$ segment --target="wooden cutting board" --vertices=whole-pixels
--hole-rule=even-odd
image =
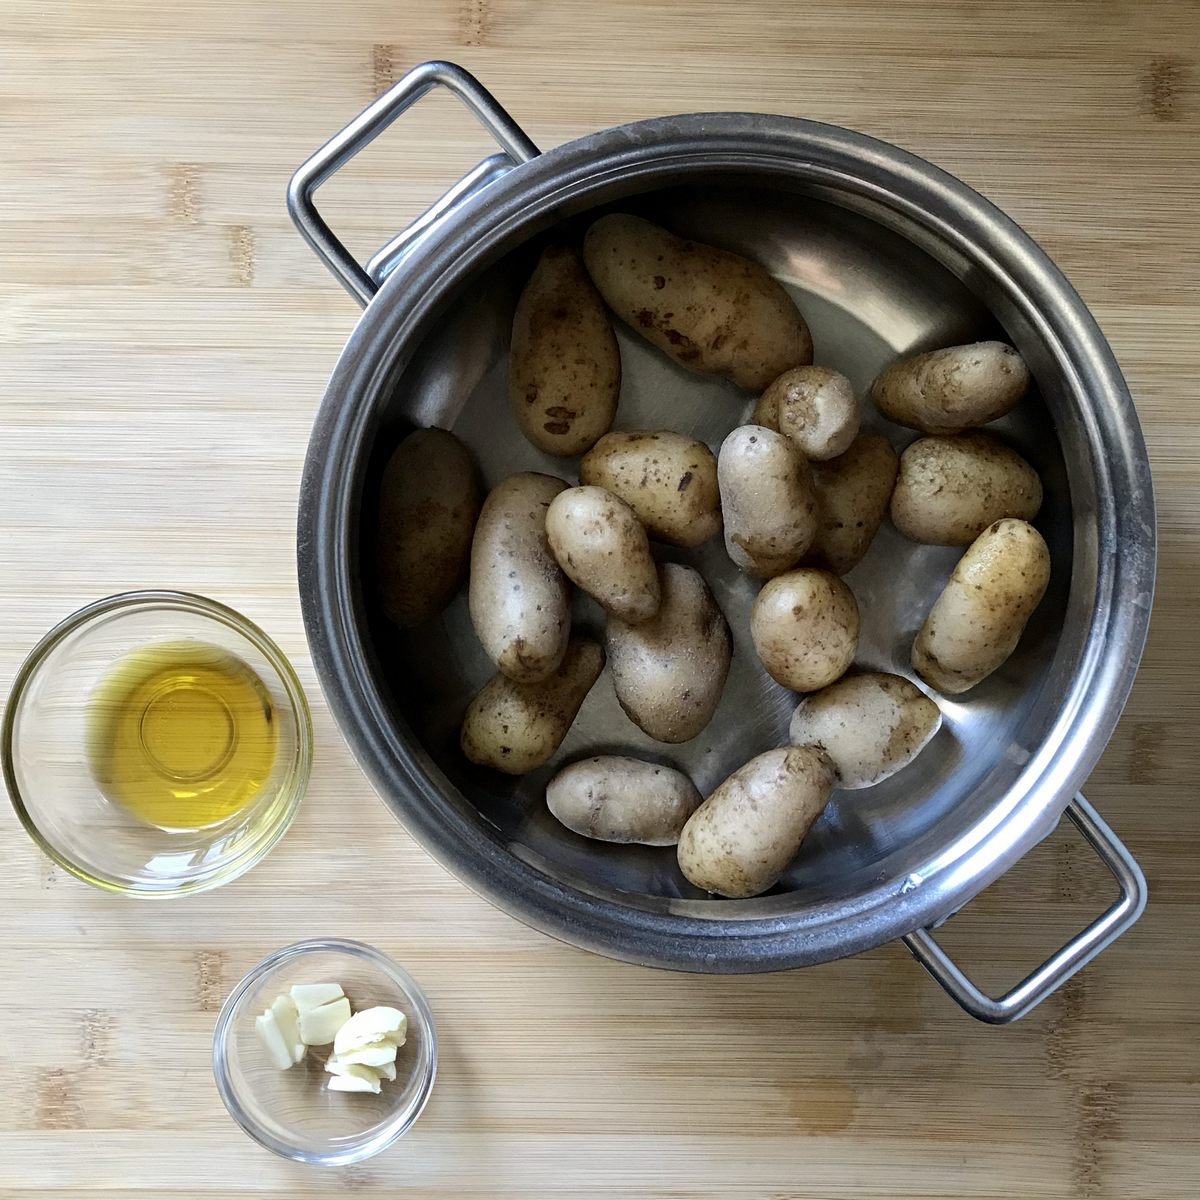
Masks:
[[[236,606],[271,632],[298,665],[316,710],[317,766],[302,817],[270,859],[228,889],[184,901],[147,906],[94,894],[41,859],[7,811],[0,816],[0,1193],[7,1198],[312,1196],[354,1192],[419,1197],[588,1197],[894,1200],[902,1198],[1195,1197],[1200,1189],[1200,1049],[1196,989],[1200,918],[1196,771],[1200,424],[1200,10],[1187,0],[1014,0],[1008,4],[665,0],[353,0],[6,0],[0,44],[0,359],[3,375],[0,685],[48,625],[86,601],[136,585],[194,589]],[[970,1023],[896,946],[804,973],[745,979],[689,978],[607,963],[534,934],[475,897],[417,849],[370,792],[320,701],[303,638],[292,562],[297,483],[311,418],[357,309],[301,244],[284,215],[283,188],[293,167],[412,63],[451,57],[477,73],[543,147],[631,118],[690,110],[755,109],[838,122],[899,143],[962,176],[1022,222],[1070,274],[1111,339],[1138,403],[1153,458],[1161,523],[1161,571],[1153,631],[1133,701],[1087,791],[1146,866],[1153,898],[1143,923],[1029,1019],[1004,1031]],[[368,940],[399,958],[426,986],[442,1026],[442,1072],[428,1111],[404,1143],[364,1166],[324,1174],[275,1159],[249,1142],[224,1114],[208,1068],[213,1017],[235,979],[271,948],[326,931]],[[1063,830],[948,928],[945,940],[993,987],[1012,980],[1107,903],[1104,873],[1074,836]],[[340,230],[364,253],[400,227],[489,148],[452,100],[431,97],[323,194]]]

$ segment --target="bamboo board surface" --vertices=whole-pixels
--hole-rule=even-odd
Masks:
[[[93,893],[41,859],[7,811],[0,815],[0,1195],[15,1200],[152,1196],[173,1200],[228,1200],[234,1196],[593,1197],[866,1200],[1106,1197],[1193,1198],[1200,1192],[1200,1030],[1196,1000],[1200,929],[1197,690],[1200,425],[1200,9],[1185,0],[971,3],[948,0],[821,2],[410,0],[6,0],[0,37],[0,361],[3,372],[0,688],[44,629],[83,602],[137,585],[191,589],[232,604],[267,629],[297,664],[315,709],[318,762],[300,820],[269,860],[226,890],[164,905],[138,905]],[[1159,592],[1144,667],[1126,715],[1087,792],[1145,865],[1153,897],[1142,923],[1026,1022],[1002,1031],[971,1024],[896,946],[803,973],[740,980],[676,976],[601,961],[532,933],[475,897],[417,849],[370,792],[320,701],[301,629],[293,566],[296,489],[310,421],[357,310],[290,229],[282,189],[296,164],[409,66],[439,56],[475,70],[542,147],[644,115],[747,108],[835,121],[896,142],[964,177],[1025,225],[1072,277],[1112,342],[1136,398],[1153,459],[1161,525]],[[365,1165],[323,1174],[275,1159],[249,1142],[225,1115],[209,1073],[214,1013],[237,978],[271,948],[324,931],[359,937],[398,957],[426,987],[442,1028],[442,1074],[427,1112],[403,1143]],[[1104,874],[1079,841],[1062,830],[944,931],[946,941],[993,987],[1013,979],[1107,902]],[[322,194],[339,227],[362,253],[381,243],[490,148],[451,99],[431,97]]]

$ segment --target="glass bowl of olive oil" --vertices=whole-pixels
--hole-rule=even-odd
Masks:
[[[308,705],[293,669],[277,646],[255,625],[222,604],[194,595],[172,592],[130,592],[94,603],[61,622],[35,647],[16,677],[0,733],[0,755],[9,796],[28,833],[53,860],[81,879],[106,890],[139,897],[167,897],[203,890],[230,881],[258,861],[286,831],[305,792],[311,767],[312,735]]]

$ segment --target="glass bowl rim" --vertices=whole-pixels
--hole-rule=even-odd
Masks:
[[[366,1160],[394,1144],[417,1120],[428,1103],[438,1071],[438,1036],[436,1022],[424,992],[411,975],[390,957],[365,942],[337,937],[319,937],[293,943],[269,954],[246,973],[232,989],[217,1018],[213,1035],[212,1064],[217,1090],[230,1116],[253,1141],[283,1158],[316,1166],[343,1166]],[[406,994],[426,1031],[429,1059],[413,1108],[401,1117],[391,1119],[374,1138],[339,1151],[317,1152],[303,1150],[269,1133],[249,1114],[234,1090],[229,1073],[227,1047],[234,1020],[243,999],[258,982],[284,964],[320,952],[345,954],[366,961],[391,979]]]
[[[96,600],[71,613],[48,630],[28,653],[13,679],[0,730],[0,765],[11,805],[29,837],[52,861],[77,878],[104,891],[139,899],[167,899],[208,890],[229,883],[264,858],[292,824],[310,780],[313,754],[313,724],[307,698],[293,666],[277,645],[257,624],[225,604],[194,593],[163,589],[130,590]],[[224,870],[167,888],[148,889],[101,876],[71,860],[44,836],[34,820],[18,784],[15,767],[15,725],[30,681],[45,659],[66,637],[104,615],[138,607],[188,612],[218,622],[246,639],[267,659],[282,684],[297,725],[297,759],[288,786],[291,793],[287,812],[267,837]]]

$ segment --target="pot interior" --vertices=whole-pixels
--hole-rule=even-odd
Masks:
[[[1067,622],[1072,576],[1074,518],[1067,473],[1056,429],[1075,423],[1067,386],[1014,308],[1005,314],[985,271],[929,244],[918,246],[902,223],[848,207],[825,189],[747,175],[641,192],[585,210],[563,212],[556,227],[535,229],[457,290],[410,358],[395,364],[388,400],[377,412],[373,446],[359,496],[361,607],[374,673],[398,726],[421,745],[431,774],[452,802],[468,807],[497,842],[554,878],[587,891],[641,906],[702,916],[760,916],[842,898],[905,871],[979,827],[1045,739],[1075,668],[1088,621]],[[773,682],[758,663],[749,635],[749,612],[759,585],[731,564],[719,537],[693,552],[656,545],[655,555],[695,566],[708,582],[729,622],[735,647],[732,670],[715,719],[698,738],[672,747],[649,739],[622,713],[607,670],[593,689],[558,754],[547,767],[515,780],[471,765],[458,752],[459,723],[468,701],[494,671],[473,633],[464,591],[440,619],[413,633],[390,628],[372,600],[371,556],[378,477],[390,451],[413,425],[451,428],[476,454],[488,487],[514,471],[540,470],[577,483],[577,461],[546,457],[525,441],[511,416],[506,391],[509,331],[516,298],[546,237],[580,238],[588,221],[609,207],[638,212],[683,235],[738,251],[763,263],[791,292],[813,330],[817,361],[849,376],[861,398],[863,429],[886,434],[899,451],[917,435],[882,419],[864,395],[873,377],[899,354],[988,338],[1008,339],[1026,354],[1039,385],[1013,415],[988,428],[1024,454],[1043,476],[1046,500],[1038,522],[1054,559],[1051,587],[1006,666],[963,697],[939,699],[944,728],[912,765],[873,789],[836,793],[790,870],[768,897],[735,905],[706,898],[681,877],[672,848],[623,847],[588,841],[559,826],[544,806],[545,783],[566,762],[599,752],[627,753],[680,767],[706,795],[733,770],[761,751],[784,744],[797,697]],[[886,522],[864,561],[846,577],[861,607],[862,633],[856,665],[911,676],[911,641],[962,551],[910,544]],[[725,383],[687,373],[618,324],[624,375],[616,429],[677,429],[717,448],[729,430],[747,419],[754,398]],[[603,616],[592,600],[576,596],[575,624],[603,634]],[[1087,579],[1075,593],[1087,607]]]

